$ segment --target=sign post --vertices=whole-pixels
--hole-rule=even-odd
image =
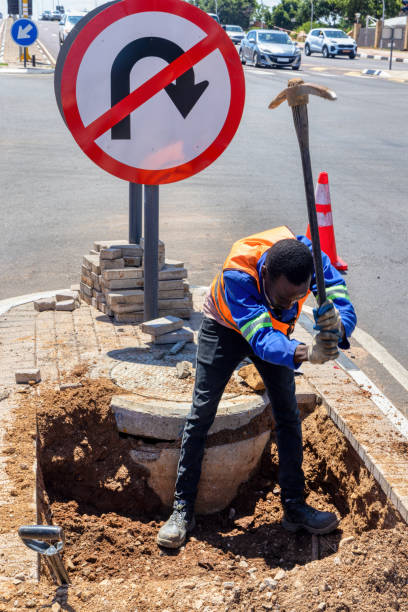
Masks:
[[[129,241],[140,241],[141,219],[141,191],[144,184],[145,198],[144,222],[145,240],[145,318],[157,316],[158,278],[158,185],[183,180],[206,168],[226,149],[238,128],[243,110],[245,91],[243,70],[236,49],[222,28],[206,13],[182,0],[123,0],[99,8],[77,31],[74,38],[68,38],[69,48],[56,68],[55,87],[57,101],[67,126],[82,150],[101,168],[117,177],[129,182]]]

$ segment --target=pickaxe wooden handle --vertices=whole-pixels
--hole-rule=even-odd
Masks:
[[[308,120],[307,105],[309,101],[309,93],[331,100],[336,100],[337,96],[334,92],[322,86],[310,83],[304,83],[302,79],[297,78],[289,80],[288,88],[279,93],[268,107],[274,109],[286,100],[291,108],[300,149],[303,171],[309,222],[313,249],[313,253],[319,306],[326,300],[326,296],[320,242],[317,219],[309,146]]]

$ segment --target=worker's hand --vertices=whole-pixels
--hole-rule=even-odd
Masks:
[[[341,318],[338,311],[330,300],[326,300],[318,309],[314,309],[315,329],[322,331],[329,331],[338,334],[338,338],[341,338],[343,334]]]
[[[308,348],[308,359],[310,363],[317,364],[322,364],[330,360],[334,360],[339,356],[338,343],[339,337],[336,332],[326,331],[320,331],[314,338],[311,345]]]

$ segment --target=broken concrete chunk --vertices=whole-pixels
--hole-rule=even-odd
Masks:
[[[154,336],[159,336],[182,328],[185,322],[180,318],[172,316],[167,316],[148,321],[143,323],[141,327],[143,333],[150,334]]]
[[[69,299],[67,300],[63,300],[56,303],[56,310],[59,311],[72,311],[76,308],[76,304],[74,299]]]
[[[263,381],[258,371],[254,365],[250,364],[241,368],[238,372],[238,374],[245,382],[251,388],[256,391],[261,391],[265,390],[265,386]]]
[[[190,362],[188,361],[181,361],[176,364],[176,374],[177,378],[182,379],[189,378],[192,374],[192,366]]]
[[[55,297],[57,302],[69,300],[75,300],[79,299],[79,293],[76,291],[68,290],[65,290],[61,291],[57,291]]]
[[[107,249],[108,248],[116,247],[129,244],[127,243],[129,242],[125,239],[121,240],[103,240],[95,241],[94,244],[94,249],[99,252],[103,248]]]
[[[167,344],[181,342],[193,342],[194,338],[194,334],[191,330],[184,328],[157,336],[152,336],[152,341],[156,344]]]
[[[53,297],[51,298],[44,298],[34,301],[34,309],[40,312],[50,310],[55,310],[56,303],[56,299]]]
[[[41,376],[39,368],[26,368],[15,371],[15,377],[16,383],[21,384],[27,384],[32,381],[37,382],[41,382]]]
[[[74,383],[66,383],[60,384],[59,388],[61,391],[64,390],[81,388],[83,386],[82,383],[78,382]]]
[[[113,248],[101,248],[100,252],[100,256],[101,260],[113,260],[118,259],[122,257],[122,250],[119,248],[111,247]]]

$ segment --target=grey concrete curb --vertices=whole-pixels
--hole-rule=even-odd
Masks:
[[[0,300],[0,315],[5,314],[9,309],[38,299],[51,297],[58,291],[63,291],[60,289],[55,289],[55,290],[43,292],[28,294],[6,299]]]

